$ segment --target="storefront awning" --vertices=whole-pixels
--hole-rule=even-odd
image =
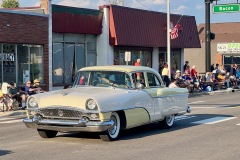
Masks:
[[[87,9],[71,7],[66,6],[52,5],[52,9],[53,15],[52,13],[53,28],[53,32],[60,33],[68,33],[89,34],[93,34],[98,35],[102,33],[102,21],[103,15],[102,11],[98,10],[91,9]]]
[[[167,23],[167,14],[165,13],[136,9],[119,6],[113,5],[109,6],[110,10],[109,19],[110,17],[110,45],[119,46],[125,46],[158,47],[166,47],[167,45],[166,29]],[[171,48],[201,48],[199,37],[196,24],[195,17],[193,16],[184,16],[181,18],[182,15],[171,15],[171,21],[174,25],[181,19],[179,23],[182,27],[181,33],[179,33],[179,37],[175,39],[171,40]]]

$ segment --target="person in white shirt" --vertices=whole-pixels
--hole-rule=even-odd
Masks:
[[[169,88],[179,88],[177,85],[177,81],[178,80],[174,79],[171,81],[171,85],[170,83]]]

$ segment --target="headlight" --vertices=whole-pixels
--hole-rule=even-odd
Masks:
[[[87,99],[86,105],[86,109],[89,110],[97,110],[98,109],[97,105],[95,101],[91,99],[89,99],[88,101]]]
[[[28,108],[38,108],[38,104],[35,98],[33,97],[29,97],[28,102],[28,106],[27,104]]]

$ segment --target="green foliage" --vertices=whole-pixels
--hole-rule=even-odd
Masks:
[[[16,0],[2,0],[2,2],[1,7],[6,8],[19,8],[19,2]]]

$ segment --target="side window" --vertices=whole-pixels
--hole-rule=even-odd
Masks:
[[[132,73],[132,77],[134,85],[136,86],[136,83],[140,83],[144,85],[145,87],[146,85],[144,77],[144,73],[142,72],[135,72],[137,73]]]
[[[160,87],[161,85],[161,84],[158,78],[155,74],[151,73],[147,73],[148,80],[149,86],[150,87]]]

